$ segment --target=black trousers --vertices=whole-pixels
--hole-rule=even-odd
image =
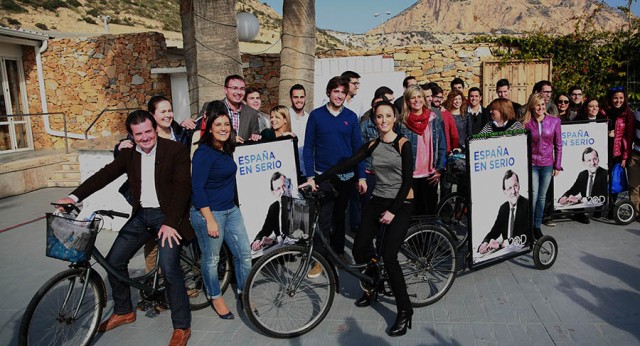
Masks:
[[[387,274],[388,273],[390,285],[396,299],[396,303],[398,311],[411,311],[411,304],[408,296],[403,273],[398,261],[398,254],[401,246],[405,239],[410,222],[413,209],[411,200],[407,200],[397,212],[394,218],[390,224],[386,226],[383,239],[380,242],[380,249]],[[353,255],[354,259],[357,264],[369,263],[373,239],[378,235],[380,227],[379,219],[383,212],[387,211],[393,202],[393,199],[389,199],[378,197],[374,195],[369,201],[362,215],[361,225],[359,231],[354,238]]]
[[[345,231],[346,211],[350,199],[355,190],[356,177],[345,181],[337,179],[332,180],[330,184],[326,182],[319,184],[319,189],[326,192],[321,204],[319,213],[319,227],[325,236],[329,236],[331,248],[339,255],[344,254],[345,240]],[[331,191],[332,187],[336,194],[334,195]]]
[[[422,178],[413,178],[413,183],[412,183],[415,199],[414,198],[415,211],[415,215],[434,215],[437,213],[438,197],[438,184],[430,184],[425,176]]]

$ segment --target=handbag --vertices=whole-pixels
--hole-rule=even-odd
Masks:
[[[628,184],[626,171],[624,167],[622,167],[620,163],[615,163],[611,172],[611,176],[610,193],[614,194],[623,192],[628,190]]]

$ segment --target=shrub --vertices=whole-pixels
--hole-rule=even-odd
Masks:
[[[40,29],[43,30],[49,30],[49,29],[46,24],[40,23],[36,23],[35,26]]]
[[[98,24],[94,19],[88,16],[84,16],[80,19],[82,20],[86,22],[86,23],[93,24]]]
[[[79,8],[77,7],[82,7],[82,4],[77,0],[67,0],[67,4],[72,7]]]
[[[10,25],[16,26],[20,26],[21,24],[21,22],[16,19],[12,18],[5,18],[7,19],[7,23]]]
[[[20,5],[13,0],[1,0],[0,3],[0,9],[6,10],[6,11],[14,13],[24,13],[28,12],[25,8]]]

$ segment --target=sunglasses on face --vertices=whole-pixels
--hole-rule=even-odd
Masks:
[[[569,100],[558,100],[557,103],[560,104],[569,104]]]
[[[612,91],[623,91],[623,87],[621,86],[616,86],[614,87],[613,87],[609,90]]]

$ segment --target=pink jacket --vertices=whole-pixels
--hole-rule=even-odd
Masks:
[[[531,132],[531,142],[532,146],[531,153],[532,166],[549,166],[553,165],[553,169],[558,171],[562,170],[562,143],[561,122],[559,118],[547,114],[542,121],[542,133],[540,134],[537,121],[534,117],[526,124],[525,128]]]

